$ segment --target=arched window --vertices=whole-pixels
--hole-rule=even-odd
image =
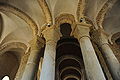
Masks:
[[[4,80],[10,80],[9,77],[10,76],[5,76],[1,79]]]

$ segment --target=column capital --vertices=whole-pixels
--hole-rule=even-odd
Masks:
[[[43,40],[44,39],[39,36],[35,36],[34,39],[29,42],[30,45],[32,50],[38,50],[42,48],[40,47],[43,47],[45,43],[45,41]]]
[[[109,44],[108,41],[108,36],[103,29],[99,28],[98,30],[94,30],[92,33],[92,37],[95,42],[100,46],[104,45],[105,44]]]
[[[91,37],[89,35],[90,29],[92,25],[91,24],[83,23],[77,23],[77,25],[74,32],[74,36],[78,39],[80,40],[82,37]]]
[[[51,42],[53,42],[57,43],[57,42],[60,38],[60,37],[58,29],[53,26],[49,27],[48,27],[42,31],[42,35],[43,35],[46,41],[46,43]]]
[[[85,22],[76,22],[77,25],[88,27],[90,28],[92,25]]]

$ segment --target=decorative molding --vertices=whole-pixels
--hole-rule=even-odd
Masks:
[[[80,22],[80,18],[82,18],[86,20],[84,21],[88,24],[91,24],[93,28],[95,28],[94,23],[93,24],[92,20],[90,20],[87,16],[83,15],[85,14],[85,10],[86,0],[79,0],[76,14],[77,14],[77,21]]]
[[[108,40],[108,36],[110,36],[106,33],[105,32],[102,28],[98,28],[100,29],[95,30],[97,29],[91,30],[91,33],[90,31],[92,41],[99,45],[99,47],[100,47],[105,44],[108,44],[109,46]]]
[[[15,48],[18,49],[18,48],[22,49],[26,51],[27,49],[27,45],[23,44],[25,43],[17,42],[13,42],[0,46],[0,55],[4,54],[6,51],[12,51],[10,50],[14,48],[15,50]]]
[[[77,20],[79,23],[80,18],[83,18],[84,17],[85,7],[85,0],[79,0],[77,10],[76,14],[77,16]]]
[[[76,26],[76,24],[74,16],[71,14],[63,13],[65,14],[62,14],[55,18],[55,26],[56,28],[60,28],[60,25],[64,23],[68,23],[71,24],[72,31],[71,34],[72,35],[74,30]]]
[[[60,34],[59,29],[55,27],[55,25],[50,26],[52,27],[46,27],[42,32],[42,34],[45,39],[46,43],[52,42],[53,43],[57,43],[57,42],[60,38]]]
[[[52,15],[46,1],[44,0],[38,0],[38,2],[40,6],[41,7],[46,19],[47,25],[49,26],[53,24],[52,17]]]
[[[38,34],[38,27],[34,20],[28,15],[24,12],[17,8],[9,4],[1,3],[0,4],[0,11],[5,12],[9,12],[17,16],[22,19],[29,25],[33,32],[34,36]]]
[[[96,29],[94,24],[92,20],[91,20],[86,16],[82,17],[84,18],[86,23],[89,24],[93,25],[92,26],[91,28]]]
[[[75,23],[75,19],[73,15],[71,14],[63,13],[65,14],[62,14],[55,18],[55,23],[57,26],[55,27],[57,27],[61,24],[65,23],[74,24]]]
[[[96,22],[99,28],[103,28],[102,25],[102,24],[104,20],[105,16],[107,13],[112,7],[117,0],[108,0],[103,6],[99,12],[96,18]]]
[[[35,36],[37,37],[33,37],[35,38],[29,42],[31,49],[32,50],[40,50],[43,46],[44,48],[45,41],[42,37],[38,36]]]

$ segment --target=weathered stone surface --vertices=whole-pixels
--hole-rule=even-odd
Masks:
[[[0,80],[3,76],[7,75],[13,80],[13,79],[18,80],[33,80],[39,77],[40,77],[40,75],[36,75],[38,71],[39,61],[39,55],[42,55],[42,53],[39,53],[40,49],[45,45],[46,48],[44,53],[42,57],[44,57],[43,64],[41,64],[43,67],[43,72],[39,71],[39,74],[41,74],[42,80],[54,80],[55,68],[56,48],[57,42],[60,38],[62,35],[60,32],[60,25],[64,23],[67,23],[71,25],[72,32],[71,30],[70,36],[74,37],[78,39],[80,43],[80,49],[81,49],[86,67],[86,72],[87,74],[91,74],[88,78],[93,80],[98,80],[97,77],[100,77],[101,80],[104,80],[104,76],[103,74],[96,55],[91,43],[90,39],[91,39],[96,42],[100,47],[101,45],[104,52],[103,56],[106,56],[107,65],[108,66],[112,65],[109,70],[112,68],[114,70],[110,72],[115,74],[115,71],[118,71],[117,76],[120,76],[118,64],[119,63],[116,58],[117,57],[120,61],[120,56],[118,56],[120,51],[119,47],[120,45],[115,43],[116,39],[120,38],[120,36],[116,35],[117,37],[113,39],[111,36],[115,35],[115,34],[120,32],[120,26],[119,28],[120,22],[119,23],[120,15],[120,0],[65,0],[12,0],[0,0]],[[93,32],[96,37],[94,38],[91,37],[91,33],[89,36],[90,29],[94,29],[98,32]],[[10,57],[11,61],[6,62],[5,60],[8,60],[7,56],[11,56],[14,55],[14,60]],[[91,59],[94,65],[96,66],[92,66],[90,63]],[[12,64],[13,69],[7,65]],[[115,56],[110,54],[111,53],[115,52]],[[109,44],[108,39],[109,38],[110,43],[114,43],[113,44]],[[5,74],[2,74],[3,70],[5,71]],[[96,76],[93,76],[96,71]],[[103,31],[99,31],[99,29],[102,29]],[[1,57],[4,55],[7,57]],[[13,65],[13,62],[14,62],[16,65]],[[17,66],[18,67],[14,69],[15,66]],[[52,76],[48,76],[49,73]],[[117,80],[117,77],[113,78]],[[7,51],[9,54],[6,55]],[[100,75],[97,74],[100,73]],[[5,63],[4,65],[2,64]],[[92,68],[95,67],[94,69]],[[7,70],[10,69],[12,70]]]

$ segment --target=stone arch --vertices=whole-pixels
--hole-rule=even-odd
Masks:
[[[2,35],[3,29],[3,20],[1,14],[0,15],[0,40]]]
[[[9,12],[17,16],[22,19],[29,25],[32,30],[34,35],[38,34],[38,28],[36,22],[35,24],[35,20],[34,22],[33,19],[28,15],[19,9],[9,4],[1,3],[0,4],[0,11],[5,12]]]
[[[17,58],[14,53],[15,52],[9,51],[6,52],[0,56],[0,72],[1,70],[0,75],[0,79],[1,79],[6,75],[8,75],[10,78],[11,79],[13,80],[15,76],[16,72],[17,74],[17,70],[19,67],[19,63]]]
[[[45,0],[38,0],[38,2],[40,6],[41,7],[46,19],[47,25],[50,26],[53,24],[52,17],[52,15],[48,6],[48,5]]]
[[[112,0],[114,1],[109,0],[107,1],[106,2],[101,9],[97,15],[96,19],[96,23],[98,27],[99,28],[103,28],[103,22],[107,13],[108,13],[113,6],[117,0]]]
[[[62,14],[55,18],[55,21],[56,25],[55,26],[60,28],[60,25],[66,23],[70,24],[72,29],[71,36],[74,30],[76,25],[74,16],[71,14],[64,13],[66,14]]]
[[[114,44],[118,44],[115,42],[119,40],[117,39],[120,39],[120,32],[116,32],[118,33],[113,34],[111,38],[111,40],[113,43]]]
[[[15,49],[17,49],[24,50],[24,52],[27,48],[27,47],[24,43],[18,42],[10,42],[12,43],[8,43],[0,46],[0,55],[4,54],[5,52],[10,50],[15,51]],[[16,50],[18,51],[20,50]]]
[[[27,47],[24,43],[18,42],[11,42],[13,43],[9,43],[4,45],[0,47],[0,79],[1,79],[6,75],[8,75],[9,76],[11,80],[14,80],[16,74],[19,68],[21,62],[21,58],[25,52],[27,48]]]

